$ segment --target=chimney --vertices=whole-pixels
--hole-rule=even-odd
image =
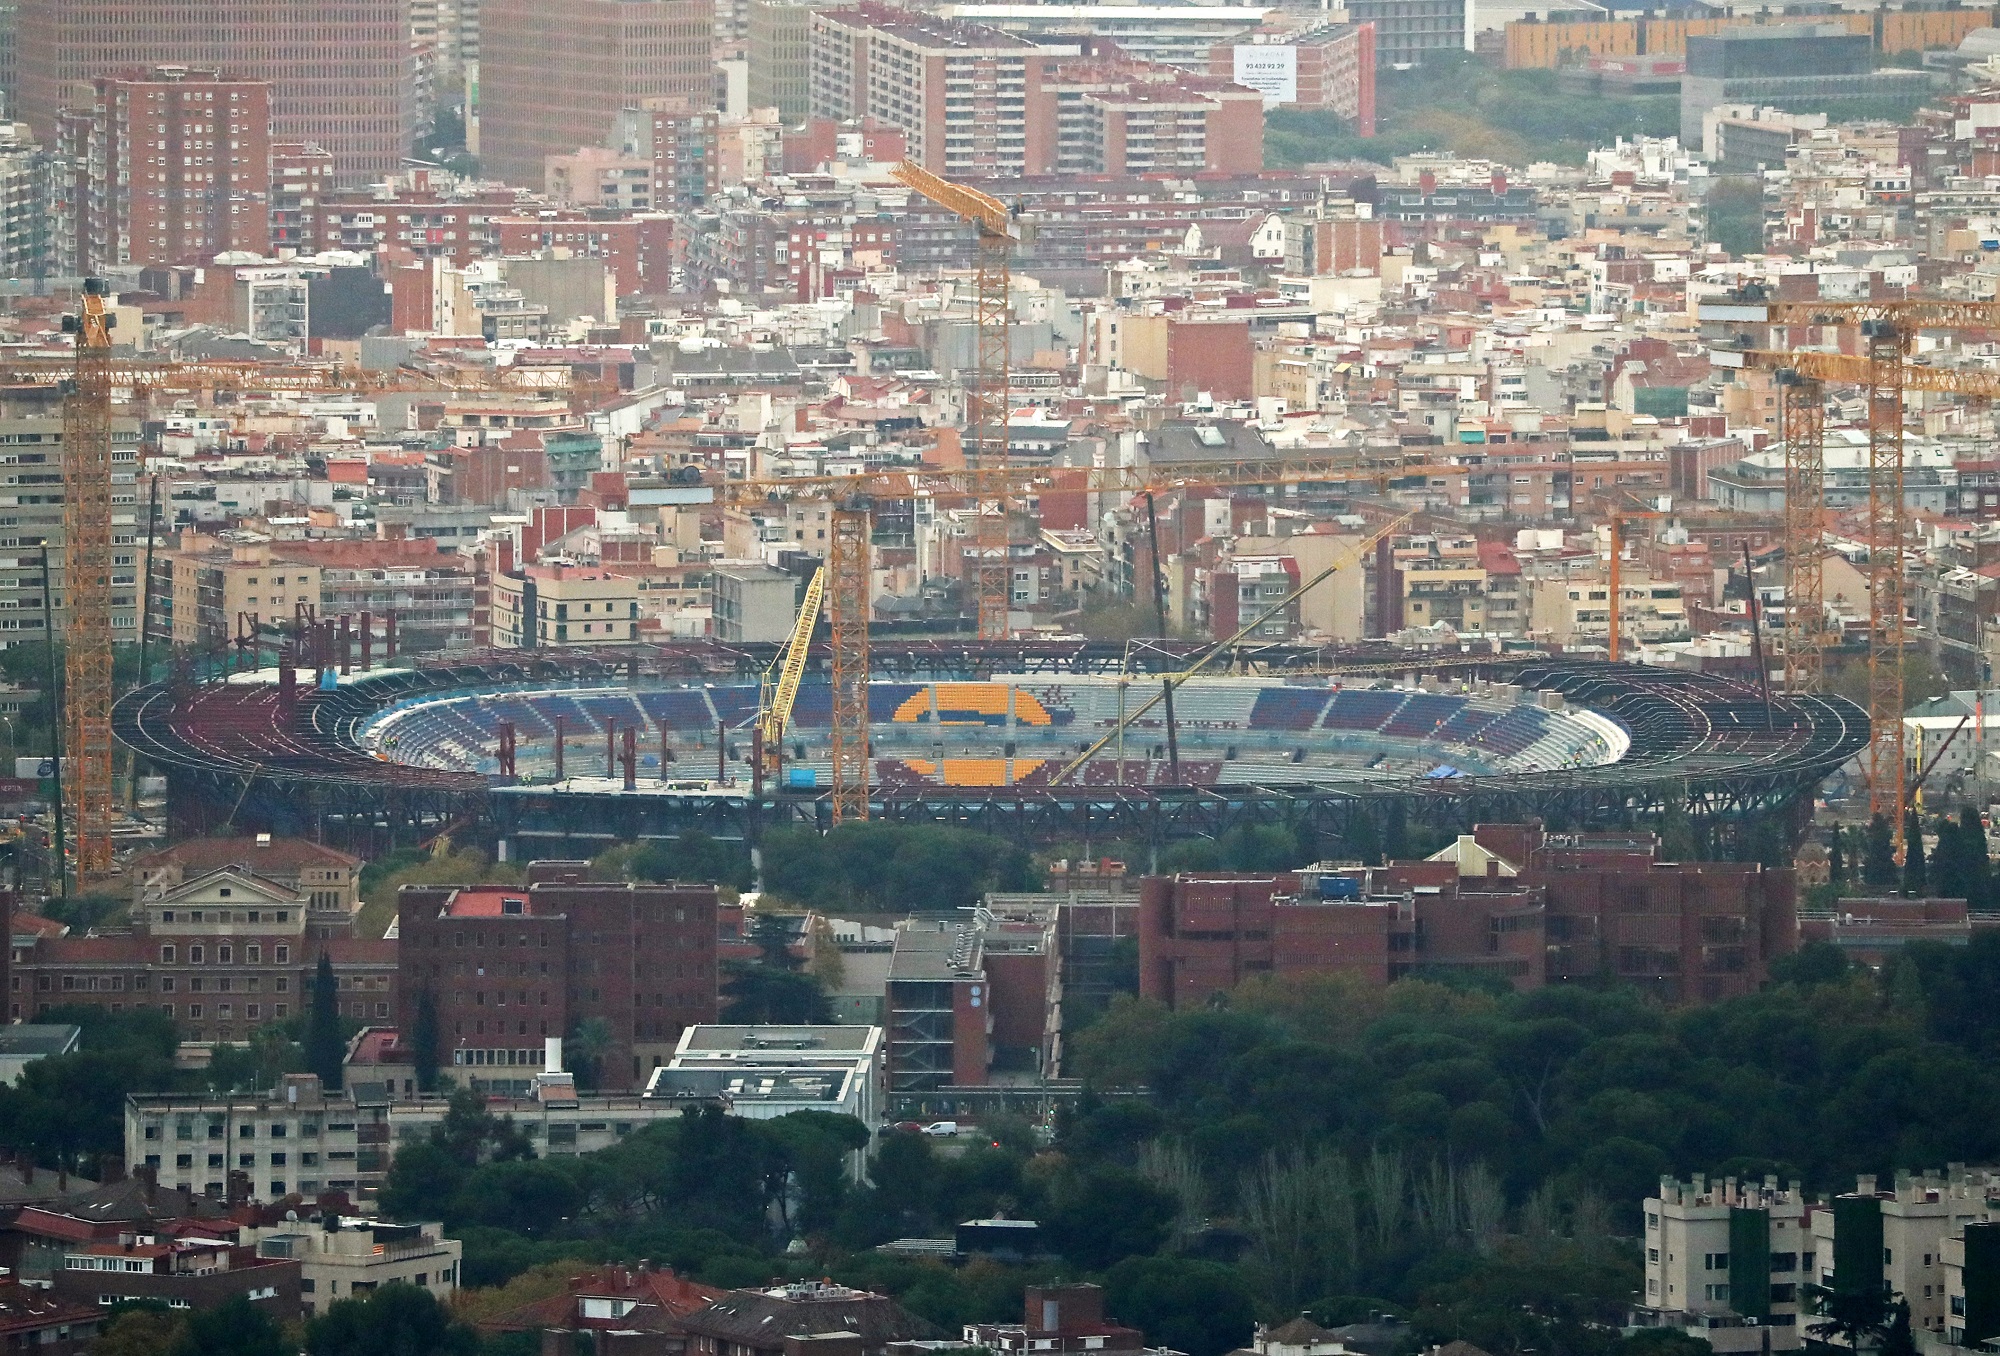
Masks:
[[[157,1196],[157,1169],[149,1164],[142,1164],[134,1170],[134,1177],[142,1186],[145,1201],[149,1207],[155,1204]]]
[[[24,1185],[33,1184],[35,1171],[35,1164],[31,1154],[23,1152],[18,1161],[21,1175]]]

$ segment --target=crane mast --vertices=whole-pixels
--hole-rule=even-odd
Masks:
[[[64,409],[63,457],[65,670],[62,708],[65,726],[65,774],[62,779],[73,847],[70,865],[78,885],[107,874],[110,868],[113,795],[111,610],[113,561],[110,335],[113,320],[106,307],[104,282],[86,278],[78,314],[64,319],[74,335],[74,367]]]
[[[906,159],[893,173],[901,182],[975,226],[977,241],[974,314],[976,360],[966,394],[966,464],[976,469],[1005,471],[1009,461],[1008,424],[1010,369],[1010,254],[1020,235],[1006,206],[991,195],[949,181]],[[1008,503],[1004,493],[991,501],[981,499],[976,512],[978,631],[981,640],[1005,639],[1012,586]]]

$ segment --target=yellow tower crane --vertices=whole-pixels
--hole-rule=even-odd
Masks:
[[[1621,508],[1612,508],[1607,516],[1610,552],[1608,575],[1608,659],[1615,663],[1621,659],[1623,622],[1622,611],[1622,559],[1623,541],[1622,524],[1627,521],[1657,520],[1669,516],[1659,511]]]
[[[1010,360],[1010,253],[1021,239],[1018,224],[1004,203],[988,194],[947,180],[906,159],[894,171],[895,177],[921,195],[975,226],[977,241],[974,316],[976,359],[966,401],[966,462],[969,467],[1004,471],[1007,467]],[[982,500],[977,509],[978,635],[983,640],[1005,639],[1011,592],[1008,501],[1004,494],[992,502]]]
[[[787,644],[764,675],[761,708],[758,726],[763,775],[774,778],[781,766],[783,739],[803,676],[812,636],[821,610],[827,571],[823,566],[811,579]]]
[[[1765,366],[1798,374],[1783,410],[1786,460],[1788,560],[1807,559],[1807,589],[1820,589],[1819,568],[1825,554],[1823,518],[1817,508],[1825,498],[1819,382],[1848,380],[1866,389],[1868,414],[1867,575],[1870,598],[1868,653],[1870,740],[1867,758],[1871,813],[1889,821],[1899,863],[1904,857],[1904,807],[1908,777],[1904,736],[1905,582],[1904,390],[1948,389],[1967,394],[1963,374],[1951,374],[1949,386],[1930,386],[1932,369],[1908,362],[1915,336],[1924,329],[1955,332],[2000,330],[2000,302],[1915,299],[1856,301],[1777,301],[1751,297],[1702,303],[1698,314],[1703,321],[1762,326],[1771,347],[1736,353],[1717,348],[1712,356],[1724,365]],[[1801,682],[1819,682],[1823,596],[1801,596],[1787,604],[1787,648],[1797,639],[1806,647],[1797,665],[1787,654],[1787,674]],[[1798,328],[1857,327],[1866,352],[1854,355],[1782,351],[1790,332]],[[1792,632],[1792,613],[1810,609],[1800,634]]]
[[[71,384],[64,403],[63,451],[65,672],[62,699],[65,739],[61,775],[73,846],[70,863],[79,886],[110,870],[113,799],[111,598],[113,553],[110,352],[113,317],[107,312],[103,280],[86,278],[78,313],[64,318],[65,329],[75,337]]]

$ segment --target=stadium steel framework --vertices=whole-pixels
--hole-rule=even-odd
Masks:
[[[1762,815],[1798,822],[1820,782],[1869,745],[1867,717],[1852,701],[1816,693],[1775,697],[1767,710],[1754,688],[1707,674],[1531,656],[1441,654],[1367,645],[1336,648],[1245,647],[1237,672],[1399,675],[1447,671],[1549,691],[1620,722],[1633,739],[1626,758],[1599,766],[1501,776],[1288,785],[985,787],[876,788],[869,813],[880,821],[961,825],[1024,842],[1165,841],[1222,834],[1242,824],[1286,823],[1342,837],[1360,815],[1379,816],[1399,804],[1409,823],[1449,831],[1532,816],[1563,829],[1616,824],[1678,804],[1693,820],[1722,830]],[[450,830],[508,841],[516,855],[573,855],[610,842],[699,830],[721,839],[753,840],[769,826],[831,824],[828,792],[767,787],[759,799],[745,786],[693,794],[575,790],[386,763],[357,741],[357,727],[386,706],[416,697],[505,684],[616,683],[646,677],[750,681],[770,662],[772,646],[724,646],[700,642],[621,653],[506,652],[357,676],[331,692],[252,681],[169,682],[130,692],[115,708],[117,735],[168,775],[174,831],[295,833],[374,852]],[[919,681],[968,680],[1003,674],[1157,673],[1179,664],[1190,647],[1160,641],[1136,644],[938,642],[878,646],[876,674]],[[825,672],[824,647],[814,647],[814,669]]]

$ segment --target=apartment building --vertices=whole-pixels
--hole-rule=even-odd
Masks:
[[[269,248],[281,258],[294,253],[312,252],[316,210],[320,200],[334,189],[335,167],[332,155],[319,145],[280,142],[272,144],[269,209]]]
[[[1591,640],[1608,643],[1611,623],[1609,580],[1599,577],[1580,579],[1536,579],[1529,583],[1531,628],[1534,634],[1566,647]],[[1682,586],[1676,582],[1649,579],[1636,568],[1626,571],[1620,583],[1620,630],[1623,645],[1685,639],[1689,633]]]
[[[560,565],[532,565],[511,573],[495,574],[491,581],[493,643],[500,648],[582,647],[630,644],[638,639],[640,627],[639,582],[632,577],[595,567]]]
[[[1064,61],[1044,79],[1045,98],[1055,105],[1058,173],[1139,175],[1223,170],[1263,164],[1263,95],[1245,86],[1161,64],[1102,58]]]
[[[74,87],[114,73],[151,68],[166,63],[226,72],[241,80],[269,82],[270,135],[283,142],[316,144],[331,154],[336,180],[345,185],[362,186],[396,173],[409,149],[416,119],[407,5],[396,0],[330,0],[303,12],[249,0],[221,0],[197,7],[160,5],[149,0],[23,0],[18,11],[15,54],[19,73],[19,115],[52,145],[60,110]]]
[[[1644,1201],[1645,1289],[1633,1315],[1635,1326],[1676,1328],[1708,1343],[1722,1356],[1764,1351],[1795,1351],[1803,1345],[1800,1315],[1808,1312],[1800,1287],[1813,1284],[1818,1262],[1814,1217],[1826,1213],[1807,1202],[1798,1181],[1782,1187],[1774,1176],[1758,1182],[1728,1178],[1713,1180],[1697,1175],[1685,1182],[1663,1178],[1657,1195]]]
[[[1212,634],[1219,639],[1234,635],[1239,629],[1274,609],[1245,639],[1282,643],[1297,637],[1301,623],[1301,601],[1284,601],[1300,586],[1300,562],[1292,555],[1233,555],[1218,562],[1210,575],[1209,623]]]
[[[52,387],[36,390],[14,389],[0,399],[0,647],[17,640],[44,640],[49,619],[59,634],[65,624],[63,579],[64,501],[61,472],[63,424],[59,391]],[[112,506],[114,541],[112,588],[113,640],[138,639],[139,561],[145,545],[135,538],[136,504],[134,480],[140,432],[137,420],[115,416],[112,422]],[[49,587],[46,604],[53,607],[53,617],[46,620],[41,546],[48,547]]]
[[[748,0],[746,23],[746,54],[748,70],[748,97],[751,108],[777,108],[781,125],[791,126],[805,121],[811,112],[810,7],[795,0]]]
[[[1303,29],[1278,27],[1256,32],[1245,41],[1219,43],[1208,51],[1208,73],[1259,88],[1269,106],[1324,109],[1348,120],[1358,136],[1375,135],[1376,79],[1375,29],[1372,23],[1352,21],[1350,11],[1339,15],[1345,21],[1314,24]]]
[[[321,577],[316,566],[275,559],[269,541],[230,541],[188,532],[169,557],[171,593],[154,601],[160,620],[155,631],[169,635],[175,646],[215,646],[263,623],[290,623],[300,606],[318,608],[321,600]]]
[[[206,263],[227,250],[263,254],[268,250],[271,179],[271,84],[201,68],[161,66],[146,71],[94,78],[90,106],[66,109],[59,119],[59,154],[67,165],[80,167],[72,255],[81,271],[96,273],[127,265],[146,267]]]
[[[1993,1226],[2000,1221],[2000,1172],[1954,1165],[1945,1172],[1900,1173],[1884,1188],[1872,1173],[1858,1176],[1855,1191],[1838,1195],[1813,1218],[1816,1283],[1834,1291],[1849,1293],[1880,1288],[1901,1296],[1910,1306],[1910,1322],[1921,1344],[1969,1345],[1966,1332],[1995,1324],[1994,1295],[2000,1284],[2000,1255],[1993,1254]]]
[[[379,639],[393,616],[400,646],[416,650],[466,649],[472,642],[475,573],[469,562],[439,551],[436,540],[419,538],[366,541],[274,541],[260,535],[224,534],[219,537],[184,531],[180,545],[155,563],[152,632],[179,645],[215,646],[263,623],[290,622],[304,605],[325,619],[347,618],[357,632],[365,615]]]
[[[1488,577],[1481,558],[1481,545],[1474,537],[1424,535],[1398,539],[1391,543],[1390,557],[1396,590],[1391,613],[1380,620],[1385,635],[1400,627],[1448,626],[1458,634],[1486,634],[1489,628],[1486,603]]]
[[[652,204],[661,209],[686,209],[706,205],[721,188],[720,114],[713,108],[694,106],[678,98],[655,98],[619,111],[613,141],[623,155],[645,165]]]
[[[437,1061],[478,1087],[487,1079],[516,1083],[544,1065],[546,1038],[563,1036],[581,1022],[600,1019],[611,1033],[598,1081],[608,1091],[642,1087],[645,1070],[667,1062],[686,1026],[714,1022],[717,1004],[717,931],[715,886],[588,883],[582,864],[539,862],[530,866],[527,888],[406,886],[398,903],[404,993],[399,1029],[414,1030],[417,994],[431,994],[441,1043]]]
[[[1050,171],[1055,161],[1055,128],[1042,99],[1045,77],[1059,58],[1079,52],[1075,44],[1043,45],[975,23],[956,22],[923,13],[871,4],[812,13],[809,112],[838,121],[870,117],[905,134],[908,157],[935,173],[956,180],[1019,176]]]
[[[981,25],[1023,37],[1064,40],[1081,35],[1104,39],[1130,57],[1233,78],[1234,70],[1214,71],[1208,61],[1214,45],[1247,39],[1272,12],[1264,6],[1203,3],[1182,5],[1100,4],[954,3],[941,6],[939,12],[951,20]]]
[[[387,1284],[400,1283],[426,1290],[441,1302],[447,1302],[458,1287],[463,1248],[461,1241],[444,1237],[440,1223],[396,1223],[325,1213],[310,1220],[244,1228],[239,1241],[255,1248],[257,1257],[299,1262],[301,1304],[308,1316],[322,1314],[331,1303],[367,1294]]]
[[[1470,7],[1465,0],[1349,0],[1345,7],[1349,23],[1372,25],[1374,32],[1374,60],[1387,65],[1420,64],[1428,57],[1445,52],[1468,50],[1471,42]]]
[[[795,575],[760,565],[719,566],[712,575],[712,612],[715,639],[727,643],[784,641],[791,634],[798,608],[799,580]]]
[[[15,278],[45,277],[51,262],[50,219],[53,208],[51,200],[51,164],[26,123],[0,122],[0,276]]]
[[[515,186],[541,187],[546,157],[605,143],[621,110],[654,98],[676,98],[699,110],[712,107],[715,74],[712,59],[713,4],[708,0],[580,0],[555,7],[537,0],[485,0],[480,13],[479,116],[480,153],[485,172]]]
[[[269,1093],[205,1096],[179,1093],[127,1094],[125,1117],[125,1162],[154,1175],[161,1186],[211,1197],[224,1196],[232,1173],[242,1173],[253,1196],[273,1202],[295,1192],[309,1199],[321,1192],[344,1192],[354,1199],[372,1198],[387,1171],[390,1141],[387,1104],[362,1104],[352,1091],[326,1091],[316,1074],[286,1074]]]

